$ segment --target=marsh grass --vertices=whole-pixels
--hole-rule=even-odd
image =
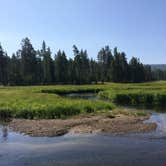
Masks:
[[[83,112],[89,113],[94,112],[97,110],[105,109],[109,110],[113,108],[113,104],[111,103],[106,102],[102,101],[91,101],[80,99],[70,99],[51,93],[42,93],[43,88],[50,88],[47,86],[45,87],[18,87],[0,88],[0,118],[14,117],[16,118],[37,119],[48,119],[61,118],[68,117],[70,116],[79,114]],[[59,88],[58,86],[54,86],[54,88]],[[69,88],[67,90],[70,92]],[[64,87],[67,88],[69,87]]]
[[[44,119],[65,118],[70,116],[77,115],[83,113],[94,113],[97,111],[101,112],[103,110],[113,110],[116,106],[114,105],[143,105],[162,106],[166,106],[166,82],[162,81],[158,82],[154,82],[138,84],[127,84],[107,83],[103,85],[83,85],[79,86],[69,85],[42,86],[32,86],[22,87],[24,86],[16,87],[0,87],[0,118],[13,118],[40,119]],[[106,99],[105,101],[101,100],[92,101],[83,99],[71,99],[61,96],[61,94],[74,93],[85,93],[89,92],[98,93],[99,97]],[[111,116],[113,117],[115,113],[114,110]],[[143,115],[144,113],[139,112],[138,114]],[[127,112],[122,112],[128,114],[128,110]]]
[[[112,88],[104,90],[105,91],[100,91],[98,94],[99,97],[105,99],[109,100],[114,103],[118,105],[129,105],[134,106],[161,107],[166,107],[166,82],[162,81],[158,81],[160,82],[156,82],[137,84],[126,84],[116,85]]]

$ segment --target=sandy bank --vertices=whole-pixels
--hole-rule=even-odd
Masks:
[[[17,119],[13,119],[9,124],[9,128],[13,130],[14,131],[23,133],[32,136],[58,136],[63,135],[67,133],[115,133],[119,134],[128,133],[140,133],[149,132],[155,130],[157,126],[155,123],[144,123],[144,120],[148,119],[150,115],[144,116],[131,116],[123,115],[119,114],[121,115],[116,115],[116,117],[114,118],[109,116],[99,115],[84,115],[71,118],[63,120],[58,119],[50,120],[35,120]]]

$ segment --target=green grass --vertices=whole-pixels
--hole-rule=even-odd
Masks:
[[[160,82],[156,82],[137,84],[117,84],[113,86],[113,87],[109,89],[105,89],[104,91],[100,91],[98,94],[99,97],[109,100],[114,103],[118,105],[123,105],[142,106],[165,107],[166,105],[166,82],[162,81],[158,81]]]
[[[92,113],[98,111],[106,110],[110,110],[116,107],[115,105],[139,105],[166,106],[166,82],[161,81],[159,82],[155,82],[136,84],[125,84],[107,83],[103,85],[83,85],[79,86],[69,85],[40,86],[32,86],[22,87],[24,86],[16,87],[0,87],[0,118],[13,117],[17,118],[38,119],[47,119],[62,118],[70,116],[77,115],[81,113]],[[61,94],[72,93],[82,93],[84,92],[94,92],[99,94],[97,95],[108,100],[104,101],[91,101],[80,99],[72,99],[66,98],[61,96]]]
[[[77,99],[70,99],[63,97],[60,96],[56,94],[48,93],[43,93],[43,90],[54,90],[52,91],[59,90],[66,91],[70,92],[70,87],[72,92],[73,92],[74,87],[66,86],[33,86],[31,87],[1,87],[0,90],[0,116],[1,118],[12,117],[20,118],[35,119],[40,119],[42,118],[47,119],[62,118],[70,116],[79,114],[84,112],[87,113],[93,112],[97,110],[101,110],[104,109],[109,110],[113,108],[114,107],[112,103],[108,102],[100,101],[92,101]],[[84,87],[80,87],[80,89],[87,89]],[[78,86],[75,88],[79,90]]]

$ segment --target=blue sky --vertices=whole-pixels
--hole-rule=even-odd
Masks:
[[[129,60],[132,56],[136,56],[140,58],[142,62],[152,64],[166,63],[166,1],[164,0],[0,0],[1,7],[0,14],[0,42],[9,55],[13,52],[20,48],[21,39],[28,36],[36,49],[41,47],[42,40],[46,41],[47,45],[51,47],[53,53],[60,49],[65,50],[68,56],[72,57],[72,45],[75,44],[80,48],[87,49],[89,56],[95,58],[99,49],[105,45],[109,45],[112,47],[117,46],[120,51],[125,51]]]

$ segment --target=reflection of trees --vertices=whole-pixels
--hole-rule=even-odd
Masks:
[[[2,130],[1,128],[2,134],[2,141],[6,141],[8,136],[8,130],[7,126],[2,126]]]

